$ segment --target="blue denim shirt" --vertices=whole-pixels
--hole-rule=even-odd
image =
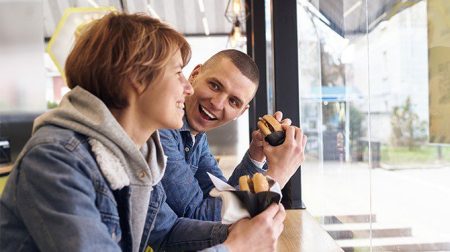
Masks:
[[[221,219],[221,209],[222,203],[220,198],[209,197],[209,193],[214,186],[211,181],[207,173],[208,172],[226,182],[225,178],[209,148],[206,133],[200,133],[196,135],[194,145],[190,132],[190,128],[185,118],[183,127],[179,130],[159,130],[160,137],[166,157],[168,157],[166,170],[162,180],[163,185],[167,195],[167,203],[178,216],[191,218],[195,219],[216,221]],[[252,162],[247,152],[240,163],[235,169],[228,182],[232,186],[236,186],[241,175],[253,174],[257,172],[265,172],[265,170],[258,167]]]
[[[132,246],[130,231],[130,191],[128,187],[113,191],[103,177],[87,142],[87,137],[66,129],[53,126],[44,126],[37,131],[26,145],[24,155],[15,166],[9,178],[0,202],[0,246],[3,251],[130,251]],[[159,184],[153,188],[139,251],[144,251],[149,244],[156,251],[158,250],[177,251],[202,249],[223,242],[227,234],[227,226],[212,222],[202,222],[178,217],[165,202],[166,196],[163,186]],[[227,251],[224,245],[218,245],[209,251]]]

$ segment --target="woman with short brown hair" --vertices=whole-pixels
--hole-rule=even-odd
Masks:
[[[210,250],[233,250],[238,247],[246,250],[247,240],[269,241],[271,249],[283,227],[284,212],[273,207],[254,219],[237,222],[227,240],[229,226],[213,222],[179,219],[165,202],[165,193],[160,181],[165,169],[166,160],[159,140],[158,129],[167,128],[180,128],[183,124],[185,97],[193,93],[192,87],[182,74],[182,69],[189,59],[191,50],[183,36],[158,20],[143,15],[112,13],[85,26],[66,62],[66,78],[71,91],[66,94],[57,108],[44,114],[35,120],[32,136],[17,159],[0,201],[0,246],[2,251],[144,251],[149,245],[155,250],[196,250],[218,245]],[[258,233],[246,232],[257,225],[266,232]]]

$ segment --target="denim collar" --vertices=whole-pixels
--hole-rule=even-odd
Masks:
[[[190,135],[191,129],[191,128],[187,120],[186,114],[183,119],[183,125],[180,129],[180,132],[188,132]],[[194,138],[199,139],[199,137],[200,137],[206,133],[204,132],[199,132],[196,136],[196,137]],[[185,134],[187,133],[182,133]]]

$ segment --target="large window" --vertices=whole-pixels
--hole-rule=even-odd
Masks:
[[[42,111],[46,108],[45,91],[46,80],[43,66],[44,64],[43,52],[44,48],[43,33],[42,29],[43,25],[43,14],[40,10],[41,4],[39,1],[12,1],[9,0],[0,2],[0,14],[1,18],[0,31],[0,115],[15,112],[27,113],[31,112]]]
[[[299,77],[301,109],[301,124],[309,138],[307,163],[302,168],[303,199],[310,212],[318,218],[329,232],[345,250],[410,251],[449,250],[450,244],[450,185],[447,181],[450,174],[450,147],[444,144],[430,143],[429,122],[429,68],[434,60],[428,55],[429,50],[427,13],[433,15],[435,24],[448,25],[448,15],[438,16],[430,13],[430,4],[438,4],[444,13],[450,9],[450,3],[444,0],[414,1],[321,0],[315,1],[298,0]],[[440,71],[450,71],[441,64]],[[449,85],[445,81],[440,85]]]

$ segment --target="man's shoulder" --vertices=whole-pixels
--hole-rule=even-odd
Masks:
[[[197,141],[198,141],[204,145],[209,145],[208,142],[207,134],[206,132],[203,132],[199,133],[197,137]]]

